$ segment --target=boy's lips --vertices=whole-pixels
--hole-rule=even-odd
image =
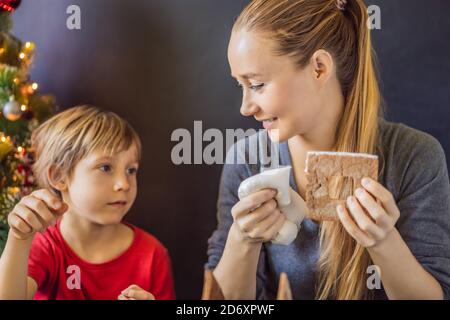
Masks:
[[[124,206],[128,203],[125,201],[116,201],[114,202],[108,203],[109,205],[120,206]]]

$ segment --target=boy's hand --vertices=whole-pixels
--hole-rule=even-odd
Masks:
[[[118,300],[155,300],[155,297],[149,292],[148,292],[136,285],[130,285],[129,287],[122,291],[122,293],[118,296]]]
[[[44,231],[49,225],[54,223],[61,215],[67,211],[68,205],[62,202],[59,198],[52,194],[49,190],[41,189],[42,190],[37,190],[28,196],[23,197],[8,216],[8,223],[14,236],[18,239],[25,240],[31,238],[35,233]]]

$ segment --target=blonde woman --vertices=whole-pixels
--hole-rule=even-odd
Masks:
[[[213,274],[227,299],[274,299],[280,272],[287,272],[295,299],[450,299],[450,187],[444,152],[437,140],[429,135],[401,124],[390,123],[382,118],[380,94],[373,59],[370,31],[366,26],[367,10],[363,0],[253,0],[241,13],[234,25],[229,43],[228,56],[232,74],[243,91],[241,114],[259,120],[272,138],[277,129],[281,165],[292,165],[291,186],[304,198],[306,183],[304,169],[306,152],[314,150],[360,152],[376,154],[382,159],[379,181],[363,180],[364,187],[347,200],[347,206],[338,208],[339,221],[319,223],[306,218],[295,242],[288,246],[276,245],[269,242],[277,234],[285,219],[277,207],[274,190],[265,189],[240,200],[237,196],[238,187],[244,179],[259,172],[259,165],[232,164],[233,158],[223,167],[218,204],[218,227],[209,240],[207,268],[215,269]],[[373,264],[379,267],[382,287],[372,289],[367,286],[368,272]],[[245,144],[257,139],[256,135],[234,146],[238,155],[248,156]],[[245,215],[249,217],[239,226],[234,221]]]
[[[141,229],[122,220],[133,204],[137,194],[137,175],[141,152],[140,138],[132,127],[123,119],[113,113],[89,106],[81,106],[66,110],[45,122],[33,134],[33,146],[36,150],[36,162],[33,169],[41,188],[30,195],[22,198],[8,216],[10,231],[6,246],[0,260],[0,299],[20,299],[109,300],[113,299],[132,300],[174,299],[173,282],[169,256],[165,247],[153,236]]]

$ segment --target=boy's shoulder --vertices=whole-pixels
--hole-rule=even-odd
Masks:
[[[62,238],[58,231],[57,227],[55,226],[49,226],[44,232],[40,233],[36,233],[32,242],[33,246],[34,247],[38,246],[39,247],[47,249],[52,249],[56,247],[57,248],[61,247],[62,242]]]
[[[150,233],[128,222],[123,223],[131,228],[132,228],[135,233],[135,237],[136,245],[140,249],[148,251],[148,250],[153,251],[158,253],[167,254],[168,250],[162,243],[160,240]]]

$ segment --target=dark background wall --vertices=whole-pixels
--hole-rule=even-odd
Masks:
[[[193,120],[203,120],[203,128],[218,128],[224,132],[226,128],[258,128],[256,122],[239,116],[240,92],[229,75],[226,53],[229,34],[233,20],[248,1],[242,0],[132,0],[25,0],[14,16],[14,33],[24,41],[34,41],[37,46],[32,78],[39,83],[41,92],[55,93],[61,109],[84,103],[91,103],[114,111],[129,120],[143,138],[144,160],[140,171],[138,198],[127,219],[158,237],[168,248],[172,258],[178,298],[195,299],[200,298],[202,283],[202,270],[206,257],[206,242],[215,226],[215,207],[221,166],[194,165],[174,166],[169,155],[175,143],[170,141],[171,132],[178,128],[186,128],[193,133]],[[450,4],[447,0],[373,0],[366,3],[380,5],[382,30],[373,30],[374,45],[379,57],[383,93],[387,102],[389,119],[404,123],[430,133],[438,139],[450,156],[450,20],[448,16]],[[66,28],[66,8],[72,4],[80,5],[82,14],[82,30],[72,32]]]

